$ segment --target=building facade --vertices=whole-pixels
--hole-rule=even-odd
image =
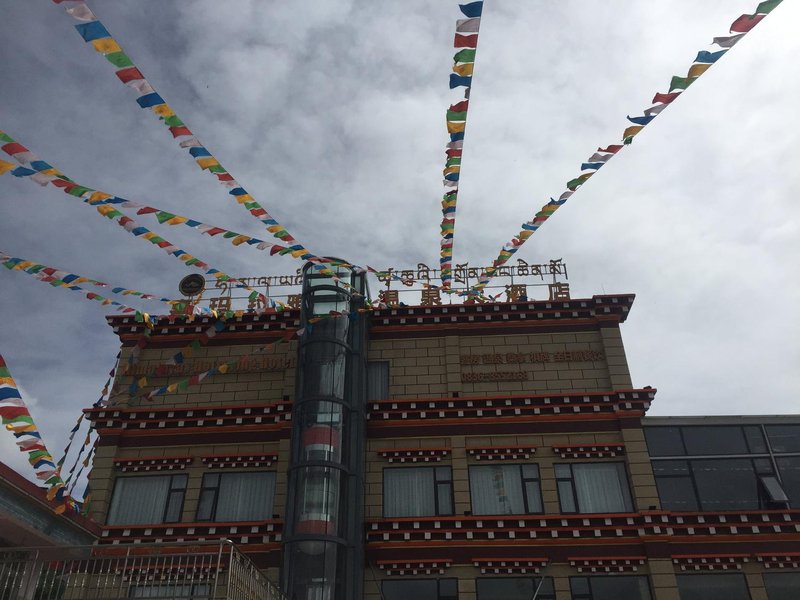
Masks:
[[[122,345],[122,366],[137,348],[135,364],[118,381],[118,391],[144,376],[151,385],[165,385],[239,357],[228,371],[150,400],[118,392],[109,406],[88,411],[100,437],[91,478],[93,519],[102,524],[100,544],[171,543],[231,539],[295,600],[532,600],[784,600],[800,598],[800,417],[645,418],[657,390],[632,386],[620,329],[633,305],[634,295],[620,294],[578,299],[394,307],[359,311],[355,304],[331,308],[345,315],[318,321],[312,309],[237,316],[183,364],[164,364],[214,322],[211,318],[159,320],[150,335],[131,317],[108,318]],[[318,334],[328,350],[297,352]],[[366,332],[361,349],[352,340],[359,327]],[[334,351],[342,327],[351,332]],[[301,338],[277,344],[299,329]],[[347,392],[336,392],[340,376]]]

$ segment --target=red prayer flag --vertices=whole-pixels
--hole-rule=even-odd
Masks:
[[[477,46],[478,34],[470,35],[461,35],[463,34],[455,34],[454,47],[457,48],[476,48]]]
[[[214,227],[209,230],[206,233],[211,236],[217,235],[218,234],[223,233],[227,230],[221,228],[215,227]]]
[[[623,145],[611,145],[604,149],[602,148],[598,148],[598,152],[610,153],[614,154],[616,153],[624,147]]]
[[[279,246],[276,245],[271,247],[270,250],[270,255],[274,255],[282,250],[283,248]]]
[[[158,212],[158,209],[151,207],[144,207],[137,211],[137,214],[141,215],[148,214],[156,212]]]
[[[216,173],[216,175],[220,181],[231,181],[233,180],[233,176],[228,173]]]
[[[748,32],[756,26],[767,14],[761,14],[751,15],[743,14],[731,24],[730,32],[744,33]]]
[[[266,210],[262,208],[255,208],[257,209],[253,209],[250,211],[253,216],[259,217],[264,215],[267,214]]]
[[[137,80],[144,79],[143,75],[136,66],[118,70],[116,73],[117,77],[124,83]]]
[[[462,101],[457,103],[450,106],[450,110],[454,112],[463,112],[468,110],[468,100],[464,100]]]
[[[157,243],[156,245],[161,248],[164,248],[171,245],[169,241],[164,240],[162,241]]]
[[[28,409],[22,406],[7,406],[5,407],[0,407],[0,414],[4,418],[10,420],[22,416],[30,416]]]
[[[656,93],[652,101],[654,103],[659,103],[668,104],[675,100],[682,92],[674,92],[670,93]]]
[[[462,156],[463,149],[449,149],[445,151],[448,157],[457,157]]]
[[[183,126],[170,126],[169,129],[174,137],[185,136],[189,136],[193,134],[187,127]]]
[[[2,146],[2,150],[8,154],[11,155],[22,152],[26,152],[29,150],[22,145],[16,142],[11,142],[13,143],[8,143]]]

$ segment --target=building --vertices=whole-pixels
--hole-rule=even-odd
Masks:
[[[212,324],[214,319],[160,319],[145,341],[143,325],[127,315],[108,318],[121,341],[123,366],[137,347],[138,358],[129,375],[118,378],[119,391],[141,377],[163,386],[228,361],[228,371],[149,400],[118,392],[110,406],[88,411],[100,437],[91,478],[93,497],[90,516],[101,525],[99,545],[202,543],[222,538],[234,541],[293,600],[571,600],[795,600],[800,597],[800,416],[699,418],[645,417],[657,390],[633,387],[620,330],[635,300],[631,293],[574,299],[563,293],[548,300],[517,300],[484,304],[427,304],[361,310],[362,275],[341,271],[349,287],[305,275],[302,309],[232,317],[217,335],[181,364],[164,364]],[[300,339],[274,344],[300,329]]]

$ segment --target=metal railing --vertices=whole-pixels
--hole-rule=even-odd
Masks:
[[[246,555],[242,554],[228,539],[216,543],[146,544],[99,546],[0,548],[0,600],[118,600],[132,598],[147,600],[153,599],[210,600],[287,600],[284,596]]]

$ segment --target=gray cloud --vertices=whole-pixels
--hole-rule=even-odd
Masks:
[[[800,48],[794,29],[800,7],[787,1],[775,11],[563,207],[517,255],[530,262],[561,256],[569,263],[573,297],[605,292],[637,292],[637,302],[623,330],[635,384],[660,388],[652,414],[797,413],[799,326],[793,312],[800,298],[793,260],[800,250],[798,212],[793,198],[800,177],[793,163],[800,75],[792,63]],[[315,251],[381,267],[437,263],[445,109],[456,96],[447,89],[457,3],[203,1],[169,3],[93,3],[99,16],[154,85],[227,168],[299,239]],[[666,91],[671,75],[684,73],[694,56],[740,14],[754,9],[753,0],[535,3],[496,0],[486,4],[466,141],[455,251],[456,262],[486,264],[551,195],[559,194],[597,146],[617,142],[628,114],[640,114],[656,91]],[[206,173],[202,173],[115,77],[112,68],[78,37],[63,10],[48,3],[5,2],[1,42],[0,126],[79,182],[254,235],[264,232]],[[18,274],[0,272],[0,348],[16,377],[38,401],[34,414],[56,454],[79,411],[95,400],[117,351],[117,340],[104,322],[102,308]],[[115,283],[170,297],[187,269],[66,195],[6,176],[0,183],[0,249]],[[164,236],[234,276],[293,272],[296,263],[169,227]]]

